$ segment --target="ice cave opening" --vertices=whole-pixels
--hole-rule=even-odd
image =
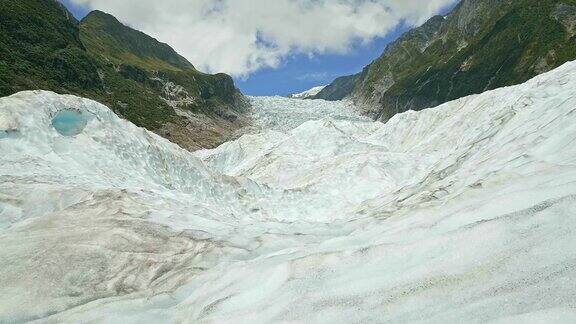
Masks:
[[[52,125],[56,131],[60,134],[64,136],[75,136],[80,134],[84,129],[88,123],[88,119],[86,115],[76,110],[69,109],[65,109],[60,111],[56,114],[52,120]]]

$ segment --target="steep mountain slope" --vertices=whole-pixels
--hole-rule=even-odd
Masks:
[[[420,27],[409,32],[387,47],[382,55],[355,77],[353,90],[347,93],[366,115],[386,121],[396,113],[411,110],[418,110],[474,93],[523,82],[534,76],[554,68],[576,57],[576,0],[463,0],[447,17],[436,16]]]
[[[336,79],[331,83],[327,86],[322,89],[318,94],[313,97],[315,99],[321,99],[333,101],[342,100],[351,93],[354,88],[355,83],[358,75],[351,75],[349,76],[343,76]]]
[[[17,1],[1,0],[0,5],[0,96],[5,96],[22,90],[33,89],[47,89],[80,94],[87,96],[97,93],[102,90],[102,83],[97,73],[98,65],[87,53],[79,38],[79,31],[77,27],[77,22],[67,10],[56,1],[48,0],[35,0]]]
[[[141,32],[125,26],[114,17],[106,13],[97,10],[91,12],[81,21],[80,28],[80,36],[82,42],[93,55],[107,61],[117,65],[128,64],[152,71],[160,71],[164,70],[173,71],[180,71],[189,69],[194,70],[193,65],[184,58],[175,52],[171,47],[166,44],[159,42],[153,38]]]
[[[230,138],[235,130],[245,125],[247,121],[243,116],[247,104],[230,77],[224,74],[210,75],[198,72],[191,64],[168,46],[140,32],[123,25],[110,15],[97,11],[91,13],[79,24],[64,7],[55,0],[2,1],[0,3],[0,97],[28,89],[42,89],[81,95],[107,104],[117,113],[132,122],[155,132],[188,149],[215,146]]]
[[[109,109],[91,100],[45,92],[24,92],[0,99],[0,316],[0,322],[74,323],[291,322],[318,323],[351,322],[406,323],[573,322],[576,318],[576,214],[576,62],[572,62],[521,85],[499,89],[449,102],[433,109],[397,114],[385,124],[353,116],[337,102],[280,98],[252,98],[262,130],[213,149],[191,153],[114,115]],[[75,130],[74,134],[63,135],[63,128]]]

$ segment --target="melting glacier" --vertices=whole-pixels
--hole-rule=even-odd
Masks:
[[[278,98],[252,98],[255,124],[242,137],[214,149],[190,153],[158,136],[122,120],[104,106],[84,98],[39,91],[20,93],[0,100],[0,322],[63,322],[150,323],[381,322],[548,322],[576,322],[576,76],[576,63],[570,63],[526,83],[464,98],[428,110],[398,114],[384,125],[355,115],[352,103]],[[76,111],[87,119],[80,130],[64,137],[51,125],[55,117],[63,110]]]

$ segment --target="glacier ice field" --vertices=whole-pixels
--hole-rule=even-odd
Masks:
[[[274,97],[252,98],[254,124],[238,139],[212,149],[190,153],[160,137],[119,118],[106,107],[88,99],[39,91],[23,92],[0,99],[0,322],[71,323],[449,323],[576,323],[576,63],[569,63],[526,83],[456,100],[432,109],[398,114],[385,124],[357,116],[351,103]],[[74,130],[60,133],[56,126]],[[53,118],[67,110],[62,120]]]

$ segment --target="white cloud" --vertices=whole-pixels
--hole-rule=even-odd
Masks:
[[[412,25],[418,25],[447,5],[457,0],[71,0],[77,4],[84,5],[113,14],[120,20],[169,44],[201,70],[208,72],[224,72],[237,76],[245,76],[264,67],[278,67],[287,56],[296,53],[314,54],[333,53],[346,53],[355,42],[368,42],[377,36],[384,36],[403,20]]]

